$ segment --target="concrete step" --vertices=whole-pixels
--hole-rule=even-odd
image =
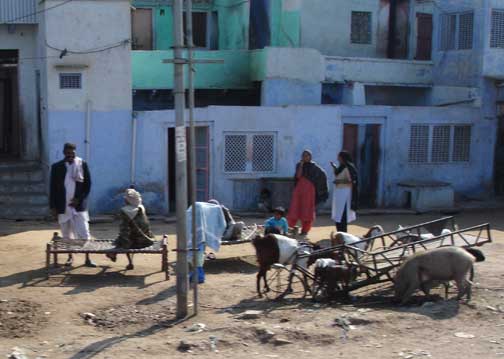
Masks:
[[[48,205],[25,205],[13,204],[15,205],[4,206],[0,206],[0,219],[11,219],[15,220],[22,219],[32,219],[30,220],[39,219],[43,219],[48,218],[49,214],[49,210]]]
[[[36,181],[36,182],[44,180],[44,173],[39,166],[37,167],[33,167],[27,168],[29,167],[15,168],[0,168],[0,182],[8,181],[12,182],[13,181]]]
[[[26,193],[41,192],[45,192],[48,190],[44,181],[0,181],[0,193],[7,193],[22,192]]]
[[[0,206],[23,205],[27,206],[38,205],[43,205],[48,206],[48,195],[44,192],[12,192],[10,193],[0,193]]]

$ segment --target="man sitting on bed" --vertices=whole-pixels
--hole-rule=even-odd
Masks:
[[[242,232],[245,226],[244,222],[235,222],[231,214],[230,210],[226,207],[222,205],[215,199],[212,199],[207,202],[209,203],[220,206],[224,215],[226,222],[226,228],[223,234],[222,239],[224,241],[229,241],[240,240]]]
[[[129,249],[139,249],[151,246],[154,242],[153,241],[154,237],[150,229],[150,224],[146,213],[145,208],[142,204],[142,198],[139,192],[133,189],[127,189],[124,197],[126,205],[120,209],[120,221],[119,234],[115,241],[116,248]],[[129,262],[129,263],[125,270],[130,270],[134,269],[132,258],[132,254],[126,254]],[[115,262],[117,256],[115,253],[111,253],[106,256]]]

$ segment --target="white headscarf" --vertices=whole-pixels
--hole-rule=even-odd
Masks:
[[[124,199],[129,204],[122,208],[122,211],[132,220],[138,213],[140,209],[145,213],[145,209],[142,203],[142,198],[140,193],[133,189],[127,189],[125,192]]]
[[[70,175],[72,179],[76,182],[80,182],[80,183],[84,182],[83,159],[79,157],[75,157],[73,162],[70,164],[69,169],[71,171]]]

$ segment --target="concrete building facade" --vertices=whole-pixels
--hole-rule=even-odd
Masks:
[[[215,197],[233,209],[254,209],[267,180],[289,178],[303,148],[310,148],[331,177],[329,164],[343,148],[355,155],[362,179],[363,206],[405,207],[411,202],[403,183],[437,182],[450,187],[458,198],[493,194],[497,163],[493,167],[495,145],[500,146],[502,96],[504,33],[499,29],[504,20],[502,0],[457,1],[371,0],[345,1],[259,0],[254,3],[236,0],[194,0],[193,19],[195,26],[196,59],[223,59],[223,64],[195,64],[197,139],[197,199]],[[173,65],[162,62],[173,58],[172,0],[99,1],[77,0],[69,2],[50,0],[32,6],[41,11],[30,24],[17,24],[15,34],[8,19],[0,20],[0,48],[19,51],[18,65],[20,97],[27,120],[38,132],[25,125],[23,160],[39,160],[44,168],[59,158],[63,142],[76,142],[82,156],[89,161],[94,178],[91,207],[93,213],[113,212],[121,205],[121,192],[132,183],[143,192],[149,211],[160,213],[171,212],[176,194],[174,183]],[[40,86],[40,91],[28,86],[30,75]],[[25,63],[22,57],[36,57],[35,61]]]

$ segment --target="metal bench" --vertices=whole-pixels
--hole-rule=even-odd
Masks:
[[[124,249],[115,247],[114,240],[106,239],[84,240],[80,240],[64,239],[59,236],[58,232],[54,232],[52,240],[46,245],[46,263],[47,279],[50,275],[51,263],[51,254],[53,258],[53,265],[58,268],[58,254],[108,254],[112,253],[119,254],[157,254],[161,255],[161,271],[165,273],[165,279],[169,280],[168,252],[167,239],[167,235],[164,235],[162,241],[155,241],[153,245],[145,248],[137,249]]]

